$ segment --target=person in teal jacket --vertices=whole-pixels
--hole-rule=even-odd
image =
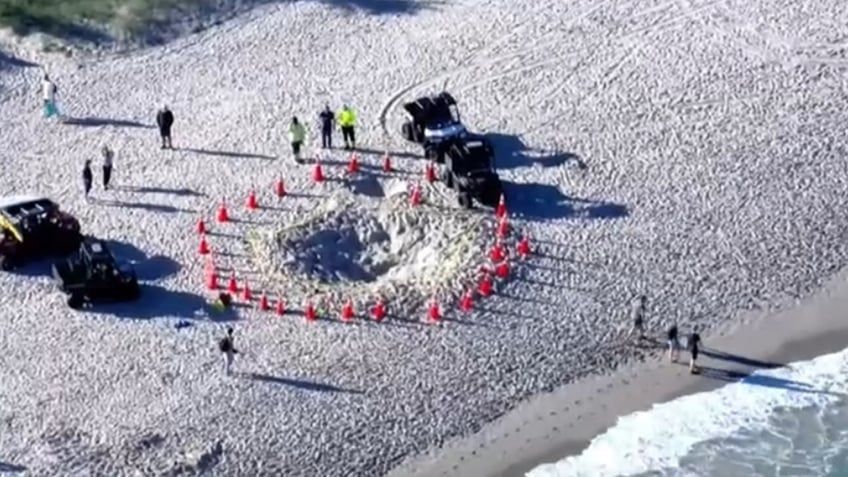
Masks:
[[[295,161],[297,162],[301,162],[300,152],[305,139],[306,133],[304,126],[299,121],[295,115],[292,120],[289,130],[289,136]]]

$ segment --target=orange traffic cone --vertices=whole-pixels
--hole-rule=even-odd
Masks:
[[[431,303],[428,309],[428,320],[431,322],[438,322],[442,317],[440,308],[438,303],[436,299],[434,298]]]
[[[383,158],[382,171],[386,173],[392,172],[393,169],[390,156],[388,152],[386,152]]]
[[[495,245],[493,247],[490,252],[490,258],[492,262],[497,263],[503,261],[505,257],[505,253],[504,248],[500,240],[497,240]]]
[[[353,320],[355,314],[353,304],[351,299],[348,299],[344,305],[341,312],[341,319],[344,321],[349,321]]]
[[[213,269],[207,271],[207,288],[210,290],[214,290],[218,289],[217,273]]]
[[[204,235],[201,239],[198,251],[200,255],[206,255],[210,254],[211,251]]]
[[[375,321],[379,322],[383,320],[386,316],[386,307],[381,297],[372,309],[372,315]]]
[[[234,273],[232,273],[228,281],[227,290],[232,294],[234,294],[238,292],[238,287],[236,279]]]
[[[460,309],[464,312],[469,313],[473,308],[473,298],[472,293],[469,289],[464,295],[461,300],[460,305]]]
[[[492,283],[491,279],[488,274],[485,274],[482,280],[479,285],[478,289],[481,296],[486,297],[490,296],[492,293]]]
[[[316,159],[316,162],[313,171],[312,176],[313,182],[319,183],[325,180],[322,167],[319,160]]]
[[[197,227],[197,233],[201,235],[205,234],[207,231],[206,225],[202,217],[198,220]]]
[[[506,214],[506,207],[504,194],[501,194],[500,197],[499,202],[496,209],[496,216],[499,218],[504,217]]]
[[[275,184],[275,195],[279,198],[283,198],[286,194],[287,193],[284,182],[282,178],[278,178],[278,179]]]
[[[252,294],[248,283],[247,280],[245,280],[242,292],[242,298],[244,301],[248,301],[252,300]]]
[[[275,311],[276,315],[281,316],[283,316],[286,312],[285,306],[285,302],[281,297],[279,298],[278,298],[276,302]]]
[[[507,236],[509,229],[508,222],[506,216],[502,216],[499,221],[497,228],[497,238],[504,238]]]
[[[263,292],[260,298],[260,300],[258,304],[258,307],[260,311],[266,311],[270,310],[270,307],[269,302],[267,296],[265,292]]]
[[[505,279],[509,276],[510,270],[509,264],[506,260],[497,265],[495,272],[498,278]]]
[[[217,217],[217,221],[220,223],[224,223],[229,221],[229,217],[227,208],[225,200],[222,200],[221,204],[218,210]]]
[[[307,303],[304,314],[305,314],[307,321],[313,321],[317,320],[317,314],[315,310],[314,306],[311,300],[310,299]]]
[[[351,155],[348,166],[348,174],[357,174],[360,170],[360,166],[358,156],[354,151]]]
[[[427,182],[431,183],[435,182],[436,179],[435,168],[432,162],[428,162],[425,169],[425,178]]]
[[[248,196],[246,203],[246,208],[250,210],[254,210],[258,208],[258,203],[256,195],[254,190],[251,190]]]
[[[516,247],[518,255],[523,259],[527,257],[531,253],[531,249],[529,239],[526,234],[522,235],[520,240]]]
[[[411,195],[411,204],[414,208],[421,204],[421,191],[420,186],[416,184],[413,189]]]

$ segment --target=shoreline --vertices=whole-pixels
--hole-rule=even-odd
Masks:
[[[688,352],[682,351],[678,365],[668,363],[658,347],[656,359],[620,369],[614,373],[569,383],[551,392],[533,396],[503,416],[485,426],[476,434],[448,442],[441,448],[402,464],[387,475],[392,476],[441,476],[520,477],[540,465],[554,463],[569,456],[578,455],[589,446],[591,440],[613,426],[620,417],[687,395],[714,390],[730,383],[724,380],[688,374]],[[840,316],[840,310],[848,309],[848,269],[843,269],[820,289],[790,308],[771,313],[752,314],[703,336],[703,349],[698,365],[748,373],[765,368],[767,363],[778,364],[809,360],[822,355],[840,351],[848,347],[848,325]],[[735,355],[736,359],[717,356],[718,351]],[[682,335],[687,335],[689,330],[681,330]]]

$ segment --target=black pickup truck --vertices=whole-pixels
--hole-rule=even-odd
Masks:
[[[67,303],[71,308],[78,309],[89,303],[133,301],[140,297],[140,289],[134,268],[129,263],[119,263],[102,240],[86,237],[81,243],[78,253],[64,260],[53,264],[52,273],[61,291],[68,295]]]

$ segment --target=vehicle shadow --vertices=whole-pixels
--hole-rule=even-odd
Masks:
[[[628,208],[624,205],[601,201],[565,196],[557,186],[548,184],[530,183],[519,183],[508,181],[503,181],[504,194],[511,213],[515,213],[521,216],[533,219],[550,219],[571,218],[594,219],[612,219],[625,217],[630,214]]]
[[[495,168],[500,169],[512,169],[522,167],[540,166],[545,168],[552,167],[558,167],[570,163],[576,164],[579,169],[584,170],[588,167],[584,160],[574,153],[556,150],[542,149],[534,149],[527,146],[518,136],[498,133],[487,133],[486,137],[491,141],[495,151]]]
[[[169,257],[161,255],[157,255],[149,256],[143,251],[134,245],[127,242],[112,240],[107,240],[107,246],[117,260],[128,262],[135,268],[139,281],[153,281],[162,279],[174,275],[180,271],[182,265]]]
[[[222,312],[213,311],[204,297],[194,293],[172,290],[153,284],[140,284],[141,292],[139,299],[131,302],[107,303],[97,303],[84,311],[105,315],[112,315],[119,318],[145,320],[164,318],[178,318],[184,320],[214,322],[223,322],[236,321],[239,316],[234,306]]]
[[[62,124],[69,125],[92,127],[108,126],[123,127],[152,128],[155,126],[132,120],[127,120],[107,118],[93,117],[75,118],[77,117],[68,117],[62,121]]]
[[[139,280],[146,281],[153,281],[169,277],[179,272],[181,265],[169,257],[159,255],[148,256],[140,249],[129,243],[116,240],[106,240],[106,244],[117,260],[127,262],[133,265],[136,270]],[[75,251],[65,256],[48,257],[38,260],[34,260],[7,273],[25,277],[44,277],[51,276],[53,264],[71,257],[79,253]]]
[[[249,373],[244,376],[252,380],[289,386],[309,391],[342,393],[359,394],[364,393],[359,390],[347,389],[328,384],[298,379],[279,377],[261,373]]]

